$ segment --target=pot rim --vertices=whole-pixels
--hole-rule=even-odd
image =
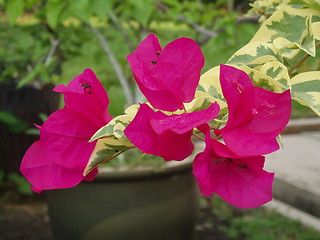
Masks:
[[[96,181],[115,179],[131,179],[151,177],[157,177],[185,171],[191,171],[192,167],[193,158],[188,158],[182,161],[169,161],[159,166],[147,166],[127,167],[127,166],[115,168],[116,167],[105,167],[99,168],[99,172],[95,179]]]

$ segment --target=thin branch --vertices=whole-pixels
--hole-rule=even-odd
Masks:
[[[199,33],[203,34],[204,36],[204,38],[198,41],[198,44],[201,45],[205,43],[211,39],[212,37],[216,37],[219,33],[225,31],[225,28],[223,27],[217,30],[209,30],[204,28],[197,23],[195,22],[188,22],[186,18],[182,15],[181,14],[177,16],[177,19],[184,23],[185,23],[192,27]],[[240,24],[248,22],[251,22],[258,23],[259,17],[260,16],[256,16],[254,17],[242,18],[238,18],[235,22],[235,24]],[[161,11],[166,11],[170,8],[168,6],[158,1],[156,2]],[[233,2],[234,1],[229,1],[229,3]]]
[[[311,56],[312,55],[307,54],[305,55],[294,65],[288,70],[289,75],[291,75],[294,71],[300,67],[305,60]],[[315,46],[316,50],[319,46],[320,48],[320,42],[318,42]]]
[[[48,66],[50,62],[50,61],[54,55],[57,48],[60,42],[59,39],[52,39],[50,40],[51,44],[51,47],[49,51],[48,55],[45,60],[45,66]]]
[[[183,21],[181,22],[187,23],[191,26],[198,32],[203,34],[209,37],[214,37],[218,35],[219,31],[214,31],[208,30],[202,27],[198,24],[194,22],[190,23],[188,23],[184,16],[180,15],[178,15],[178,20]]]
[[[124,75],[121,67],[114,55],[114,54],[109,45],[105,37],[99,32],[97,28],[88,23],[85,23],[92,32],[98,39],[104,51],[108,57],[114,69],[122,87],[125,95],[128,106],[133,104],[133,95],[130,88],[129,83],[125,76]]]

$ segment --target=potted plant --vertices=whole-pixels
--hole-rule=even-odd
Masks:
[[[266,20],[251,41],[232,56],[227,63],[213,68],[199,77],[204,60],[201,50],[193,40],[186,38],[179,38],[162,48],[155,34],[150,34],[140,43],[135,52],[127,57],[135,80],[148,102],[132,105],[122,115],[112,118],[108,112],[109,99],[101,84],[92,71],[87,69],[71,81],[67,86],[59,85],[53,90],[64,95],[65,106],[51,115],[40,129],[40,140],[34,143],[25,154],[21,166],[21,171],[31,183],[34,191],[39,193],[44,190],[71,188],[71,192],[77,193],[76,187],[83,181],[91,181],[97,177],[94,183],[99,183],[98,166],[136,147],[144,153],[159,156],[167,162],[174,161],[184,163],[195,149],[193,138],[199,139],[204,146],[192,161],[192,172],[202,195],[210,196],[214,193],[232,205],[242,208],[255,208],[272,200],[272,185],[274,174],[263,170],[266,155],[279,149],[279,136],[286,126],[290,118],[292,99],[308,106],[319,116],[320,88],[319,69],[312,64],[304,65],[310,60],[309,56],[315,56],[320,40],[319,28],[320,20],[319,5],[302,1],[298,3],[289,1],[271,9],[275,12]],[[80,225],[82,238],[103,239],[99,232],[103,227],[103,223],[113,224],[120,239],[129,238],[130,233],[125,234],[117,217],[108,219],[93,220],[97,225]],[[142,226],[149,226],[143,212],[128,212],[129,217],[136,216],[143,220]],[[81,213],[89,210],[93,206],[90,202],[86,211],[84,206],[72,209],[82,217]],[[69,197],[64,201],[76,201],[70,196],[81,196],[61,191],[60,196]],[[97,200],[101,212],[107,207],[109,212],[112,207]],[[85,184],[85,188],[94,189],[94,184]],[[119,201],[129,196],[119,196],[113,201]],[[167,226],[179,226],[177,222],[173,223],[169,221]],[[68,228],[77,233],[80,227]],[[260,4],[256,4],[253,10],[259,11]],[[98,194],[98,190],[91,190],[90,195]],[[128,230],[136,227],[125,225]],[[71,206],[63,209],[71,211]],[[182,234],[180,227],[175,228]],[[120,203],[124,209],[126,204]],[[70,216],[72,212],[65,213]]]
[[[93,182],[80,184],[74,188],[47,191],[48,209],[51,221],[52,232],[55,239],[104,239],[106,235],[110,239],[125,239],[129,236],[133,239],[191,239],[195,233],[194,228],[198,213],[198,191],[192,173],[191,161],[160,163],[158,159],[151,158],[142,160],[139,165],[125,164],[120,167],[114,166],[107,166],[99,168],[99,173]],[[127,161],[133,162],[140,157],[138,153],[124,157]],[[74,199],[69,202],[65,199]],[[159,163],[155,166],[154,161]]]

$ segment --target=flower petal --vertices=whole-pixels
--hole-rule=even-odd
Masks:
[[[291,107],[291,98],[289,90],[282,93],[275,93],[258,87],[254,87],[248,75],[244,72],[238,69],[225,65],[221,65],[220,79],[223,93],[227,101],[229,113],[227,125],[218,132],[222,135],[224,141],[229,148],[239,156],[255,156],[267,154],[277,150],[279,147],[276,138],[284,129],[290,119]]]
[[[95,124],[94,120],[90,119],[88,115],[84,115],[80,112],[70,110],[65,108],[56,111],[50,115],[43,125],[40,130],[40,139],[43,140],[50,137],[50,135],[55,134],[63,136],[76,137],[86,139],[90,139],[93,134],[100,128]]]
[[[55,87],[54,91],[64,94],[65,108],[72,110],[81,112],[84,115],[90,115],[90,118],[94,120],[96,124],[102,127],[106,121],[107,123],[112,119],[107,110],[109,103],[109,99],[105,90],[100,82],[97,78],[94,73],[91,69],[85,69],[83,73],[79,75],[69,82],[67,86],[61,84]]]
[[[219,105],[217,103],[213,103],[206,109],[200,111],[188,113],[184,113],[179,115],[177,114],[167,116],[163,116],[163,114],[155,114],[154,119],[151,119],[150,122],[153,129],[159,134],[163,133],[164,131],[169,130],[176,132],[174,133],[182,134],[195,128],[200,125],[216,118],[219,113],[220,109]]]
[[[234,111],[240,96],[243,91],[248,88],[253,87],[253,85],[252,81],[248,75],[243,71],[231,66],[221,64],[220,67],[220,82],[223,93],[224,96],[227,102],[229,110],[229,112],[233,112]]]
[[[101,127],[108,123],[111,118],[107,111],[109,100],[107,94],[100,83],[91,70],[88,69],[74,79],[66,86],[60,85],[55,88],[55,91],[64,93],[66,106],[50,115],[43,125],[40,129],[40,140],[34,143],[28,150],[24,156],[20,167],[20,171],[33,186],[32,188],[36,193],[48,189],[68,188],[79,184],[82,180],[89,181],[94,179],[98,171],[95,168],[90,175],[84,177],[83,173],[92,152],[95,147],[95,142],[88,142],[92,135]]]
[[[264,160],[264,156],[259,156],[244,158],[230,158],[232,154],[225,145],[214,140],[207,138],[206,143],[207,141],[206,149],[197,155],[194,161],[193,168],[193,173],[196,177],[201,193],[206,196],[210,196],[214,193],[218,194],[223,199],[230,204],[242,208],[254,208],[262,205],[268,202],[272,199],[272,185],[274,174],[263,171]],[[217,155],[214,149],[219,148],[220,153],[226,153],[226,156]]]
[[[157,64],[155,64],[155,69],[161,80],[163,84],[177,96],[183,102],[189,102],[193,100],[198,83],[199,83],[201,70],[204,64],[204,57],[199,47],[196,42],[191,39],[187,38],[180,38],[173,41],[166,46],[163,50],[159,56]]]
[[[32,190],[38,193],[44,190],[53,189],[68,188],[73,187],[80,183],[84,178],[83,174],[83,170],[86,164],[85,159],[82,155],[89,151],[88,145],[83,145],[78,143],[78,148],[73,150],[73,156],[78,157],[74,159],[68,158],[70,157],[64,159],[65,162],[70,162],[76,161],[76,164],[65,164],[57,161],[57,157],[59,157],[59,151],[54,152],[48,151],[48,149],[42,145],[42,141],[37,141],[29,148],[24,157],[21,164],[20,169],[21,172],[24,176],[32,185]],[[89,180],[93,180],[98,171],[94,171]],[[90,148],[94,148],[94,144],[90,144]],[[86,151],[83,150],[82,147],[86,147]],[[72,165],[69,167],[65,166],[67,165]]]
[[[193,40],[186,38],[180,38],[170,43],[162,50],[158,40],[154,34],[150,34],[147,38],[142,41],[134,53],[127,56],[128,61],[135,79],[141,91],[146,97],[153,107],[166,111],[174,111],[179,109],[183,109],[183,102],[189,102],[193,99],[200,77],[200,71],[204,64],[204,58],[200,49]]]
[[[146,104],[141,104],[139,109],[135,117],[131,123],[127,126],[124,132],[130,141],[138,148],[145,153],[149,154],[153,154],[164,158],[166,161],[171,160],[182,160],[189,156],[192,152],[194,147],[191,141],[192,130],[187,131],[181,134],[178,134],[170,130],[163,131],[160,135],[152,128],[151,121],[157,114],[158,118],[161,114],[164,118],[168,116],[163,113],[159,112],[155,112]]]

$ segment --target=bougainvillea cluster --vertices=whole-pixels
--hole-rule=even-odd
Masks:
[[[179,38],[162,48],[156,36],[151,34],[139,45],[136,51],[127,57],[135,80],[148,102],[141,103],[134,118],[123,131],[127,138],[135,147],[145,153],[160,156],[166,161],[182,161],[192,154],[194,147],[191,136],[195,135],[205,142],[205,150],[197,154],[193,163],[193,171],[201,192],[205,196],[210,196],[215,193],[232,205],[243,208],[251,208],[259,206],[272,199],[272,185],[274,174],[263,170],[266,155],[279,149],[277,138],[289,121],[291,109],[291,98],[289,90],[282,93],[275,93],[256,86],[247,74],[233,66],[220,65],[220,83],[228,114],[226,123],[220,128],[214,128],[211,124],[218,116],[222,107],[215,100],[189,113],[184,105],[194,100],[204,60],[201,50],[193,40],[186,38]],[[56,92],[64,93],[65,107],[52,114],[40,129],[40,140],[33,144],[25,155],[21,165],[21,171],[37,192],[47,189],[74,187],[83,180],[92,180],[98,172],[96,168],[84,178],[83,171],[95,146],[95,142],[88,142],[91,136],[100,128],[107,124],[112,119],[107,111],[109,101],[106,92],[91,70],[87,70],[71,81],[67,87],[60,85],[55,88]]]
[[[67,188],[72,187],[78,184],[83,180],[92,181],[98,173],[96,168],[88,175],[84,177],[83,170],[86,166],[91,153],[95,147],[95,142],[88,142],[92,135],[100,128],[109,122],[112,118],[107,111],[109,100],[106,92],[92,70],[86,69],[84,72],[72,80],[67,86],[59,85],[54,88],[55,91],[64,95],[65,107],[51,114],[40,129],[40,139],[31,146],[25,154],[21,164],[20,170],[27,180],[33,185],[32,189],[36,192],[49,189]]]

